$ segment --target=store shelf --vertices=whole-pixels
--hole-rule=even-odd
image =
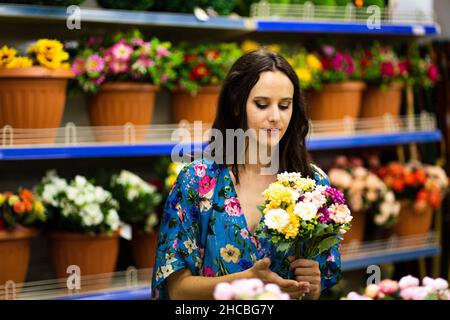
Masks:
[[[206,21],[199,20],[192,14],[162,13],[138,11],[102,9],[80,7],[80,15],[82,18],[82,23],[96,23],[115,24],[170,27],[193,28],[220,29],[224,29],[245,30],[245,20],[222,17],[212,17]],[[47,21],[60,21],[65,22],[69,15],[65,7],[58,7],[31,5],[18,5],[0,4],[0,21],[5,19],[18,21],[31,20],[39,21],[41,23]]]
[[[145,126],[136,126],[130,125],[114,127],[78,127],[69,122],[65,127],[54,129],[14,129],[6,126],[0,133],[0,160],[31,160],[54,159],[120,157],[145,156],[158,156],[171,155],[172,151],[175,146],[193,153],[195,149],[205,148],[206,142],[202,138],[210,124],[191,124],[187,123]],[[347,119],[327,121],[317,121],[312,123],[310,136],[307,141],[308,151],[320,150],[384,146],[404,144],[437,142],[442,139],[442,134],[436,127],[435,118],[430,114],[424,113],[415,117],[393,117],[389,116],[367,119]],[[97,142],[96,135],[108,139],[113,142]],[[49,137],[53,137],[54,143],[43,144],[42,141],[49,141]]]

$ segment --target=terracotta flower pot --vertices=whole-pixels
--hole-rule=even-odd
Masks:
[[[351,225],[352,225],[350,229],[347,233],[344,234],[344,238],[342,242],[343,246],[344,247],[349,244],[353,242],[359,243],[363,241],[364,239],[365,231],[366,217],[366,213],[363,211],[359,211],[355,212],[352,212],[353,220],[352,218]]]
[[[36,139],[32,134],[28,136],[19,136],[20,130],[16,130],[14,136],[13,144],[41,144],[54,143],[56,138],[57,130],[60,127],[65,105],[67,80],[74,77],[71,70],[62,68],[54,70],[36,66],[37,67],[6,69],[0,68],[0,129],[7,125],[11,126],[14,129],[48,129],[40,133],[43,137]],[[7,135],[7,141],[9,141],[9,135]],[[0,130],[0,138],[2,133]]]
[[[364,91],[360,117],[364,118],[377,117],[381,117],[388,113],[394,116],[398,116],[400,113],[402,98],[402,91],[405,86],[401,83],[393,83],[388,87],[386,91],[381,90],[378,86],[371,85]]]
[[[182,120],[187,120],[188,122],[201,121],[204,123],[212,124],[215,119],[219,95],[220,94],[221,86],[205,86],[200,88],[197,95],[193,96],[189,93],[181,90],[174,91],[172,97],[172,106],[173,118],[176,123],[180,122]]]
[[[26,275],[28,270],[30,251],[30,247],[31,239],[38,234],[38,230],[21,227],[17,227],[11,231],[5,231],[7,230],[0,231],[0,285],[4,285],[9,280],[13,280],[16,284],[25,282]]]
[[[134,260],[138,269],[145,268],[153,268],[154,266],[158,234],[158,230],[156,228],[153,233],[147,233],[138,229],[133,226],[133,235],[131,243],[133,255]]]
[[[415,202],[411,200],[400,200],[401,207],[397,223],[394,228],[394,233],[399,236],[407,236],[414,235],[425,234],[429,232],[431,228],[433,219],[433,208],[428,204],[423,210],[419,210],[414,206]]]
[[[103,289],[108,287],[112,278],[112,274],[115,270],[118,255],[119,245],[119,236],[117,233],[112,235],[91,235],[82,233],[68,232],[50,232],[48,236],[52,261],[57,278],[68,278],[67,268],[71,265],[75,265],[80,268],[81,278],[81,285],[86,291],[93,290]],[[93,278],[91,281],[89,276],[103,274],[102,278],[96,281]]]
[[[158,86],[143,83],[129,82],[110,82],[102,85],[98,94],[88,97],[88,108],[90,120],[92,126],[123,126],[129,123],[135,126],[145,126],[142,128],[135,128],[135,142],[144,141],[153,117],[154,104],[156,92],[160,89]],[[126,129],[122,130],[113,130],[106,128],[95,128],[94,132],[98,142],[122,142],[127,141],[127,135],[132,133],[125,133]]]

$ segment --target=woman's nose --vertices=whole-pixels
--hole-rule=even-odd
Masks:
[[[280,111],[277,105],[273,106],[273,104],[270,111],[269,120],[271,122],[276,122],[280,121]]]

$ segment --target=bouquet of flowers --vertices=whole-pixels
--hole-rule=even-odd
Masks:
[[[277,181],[271,184],[262,194],[266,202],[259,207],[263,214],[263,227],[260,231],[260,237],[270,237],[280,251],[285,251],[295,245],[297,257],[309,259],[313,258],[329,249],[342,239],[342,234],[349,230],[352,217],[343,195],[339,190],[327,186],[317,185],[315,180],[308,178],[303,178],[300,173],[289,173],[285,172],[277,175]]]
[[[236,280],[231,283],[227,283],[225,282],[217,284],[214,291],[214,299],[217,300],[290,300],[289,294],[283,293],[278,285],[270,283],[265,285],[260,279],[254,279],[242,279]]]
[[[172,82],[177,76],[175,72],[175,67],[182,62],[182,54],[176,51],[171,51],[171,42],[162,42],[158,39],[154,37],[149,41],[144,40],[143,36],[137,29],[127,34],[118,33],[109,40],[90,38],[86,41],[85,45],[79,51],[73,62],[72,69],[80,86],[84,91],[96,93],[104,81],[132,81],[144,82],[159,85],[164,85],[170,88],[174,85]]]
[[[341,300],[450,300],[450,292],[448,289],[448,282],[444,279],[440,278],[434,279],[427,277],[423,278],[421,286],[419,279],[409,275],[401,278],[399,282],[389,279],[384,279],[378,284],[372,284],[367,286],[362,294],[354,292],[350,292],[346,297],[341,298]]]
[[[26,226],[30,226],[45,222],[47,218],[45,207],[43,205],[29,189],[20,189],[17,194],[12,193],[10,192],[0,193],[0,231],[8,229],[12,229],[19,225]]]
[[[0,48],[0,68],[6,68],[10,69],[15,68],[26,68],[34,66],[42,66],[51,69],[66,68],[70,68],[70,65],[66,62],[69,58],[69,54],[65,51],[62,43],[58,40],[40,39],[28,48],[28,56],[19,56],[17,50],[9,47],[5,45]]]
[[[408,77],[409,64],[408,60],[401,60],[392,48],[388,47],[382,47],[379,42],[375,42],[373,46],[369,49],[363,50],[359,52],[362,77],[367,83],[380,85],[382,90],[386,90],[389,85],[394,82],[403,81]]]
[[[111,193],[96,185],[92,181],[88,181],[85,177],[77,175],[74,179],[69,182],[57,175],[55,171],[49,171],[37,187],[37,194],[49,212],[49,224],[51,228],[77,232],[110,233],[118,231],[121,223],[118,213],[119,205],[117,201],[113,199]]]
[[[308,53],[305,49],[301,49],[293,54],[289,55],[286,59],[291,65],[294,69],[299,79],[301,89],[320,89],[321,83],[321,73],[323,69],[322,64],[318,56],[313,53]]]
[[[184,53],[184,63],[178,65],[177,71],[178,77],[178,86],[182,89],[187,91],[194,95],[201,86],[210,85],[220,85],[224,80],[233,63],[242,55],[242,51],[236,43],[204,44],[193,46],[186,43],[183,43],[177,48]]]
[[[400,210],[400,203],[395,200],[395,195],[377,175],[371,172],[362,166],[362,160],[358,159],[348,159],[344,155],[337,158],[332,168],[328,173],[331,185],[337,187],[345,196],[348,201],[348,205],[351,210],[357,212],[363,211],[373,216],[374,223],[379,226],[390,227],[396,223]]]
[[[438,166],[424,165],[419,162],[411,162],[405,165],[397,162],[392,162],[385,166],[378,169],[378,174],[384,181],[388,187],[392,188],[397,198],[402,199],[410,199],[415,201],[415,205],[418,210],[430,204],[434,208],[438,208],[441,204],[443,195],[447,190],[449,183],[448,178],[444,170]]]
[[[119,203],[120,209],[119,211],[120,217],[123,222],[138,226],[141,229],[148,233],[153,232],[154,228],[158,223],[158,216],[155,211],[162,199],[162,197],[157,191],[156,187],[146,182],[133,173],[123,169],[119,174],[112,175],[109,188],[113,196]]]
[[[359,65],[352,55],[348,53],[341,50],[338,50],[334,47],[330,45],[324,45],[321,49],[320,59],[322,66],[323,70],[321,76],[322,82],[327,83],[336,83],[358,78],[359,74]]]

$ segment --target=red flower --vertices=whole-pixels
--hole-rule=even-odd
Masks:
[[[194,80],[197,79],[202,78],[208,75],[209,75],[210,71],[206,64],[202,63],[200,63],[195,66],[191,73],[191,75]]]
[[[332,68],[332,64],[330,60],[331,59],[328,59],[324,57],[323,57],[319,60],[321,60],[321,63],[323,67],[323,69],[328,70],[330,70]]]
[[[409,61],[407,60],[400,62],[398,66],[399,66],[399,70],[400,74],[405,74],[409,72],[411,66]]]
[[[210,60],[214,60],[218,58],[220,56],[220,52],[217,50],[207,50],[207,52],[206,50],[204,54],[206,58],[206,59]]]
[[[196,58],[197,57],[196,54],[185,54],[184,57],[184,61],[185,63],[189,63],[193,62]]]
[[[434,209],[439,208],[439,207],[441,204],[441,197],[440,193],[436,192],[430,192],[429,195],[429,202]]]
[[[438,79],[438,75],[439,75],[438,69],[436,65],[433,64],[429,66],[428,71],[428,76],[430,80],[434,82],[435,81]]]
[[[382,62],[381,67],[381,72],[382,76],[389,77],[393,77],[394,75],[394,66],[392,62],[388,61],[389,62]]]

